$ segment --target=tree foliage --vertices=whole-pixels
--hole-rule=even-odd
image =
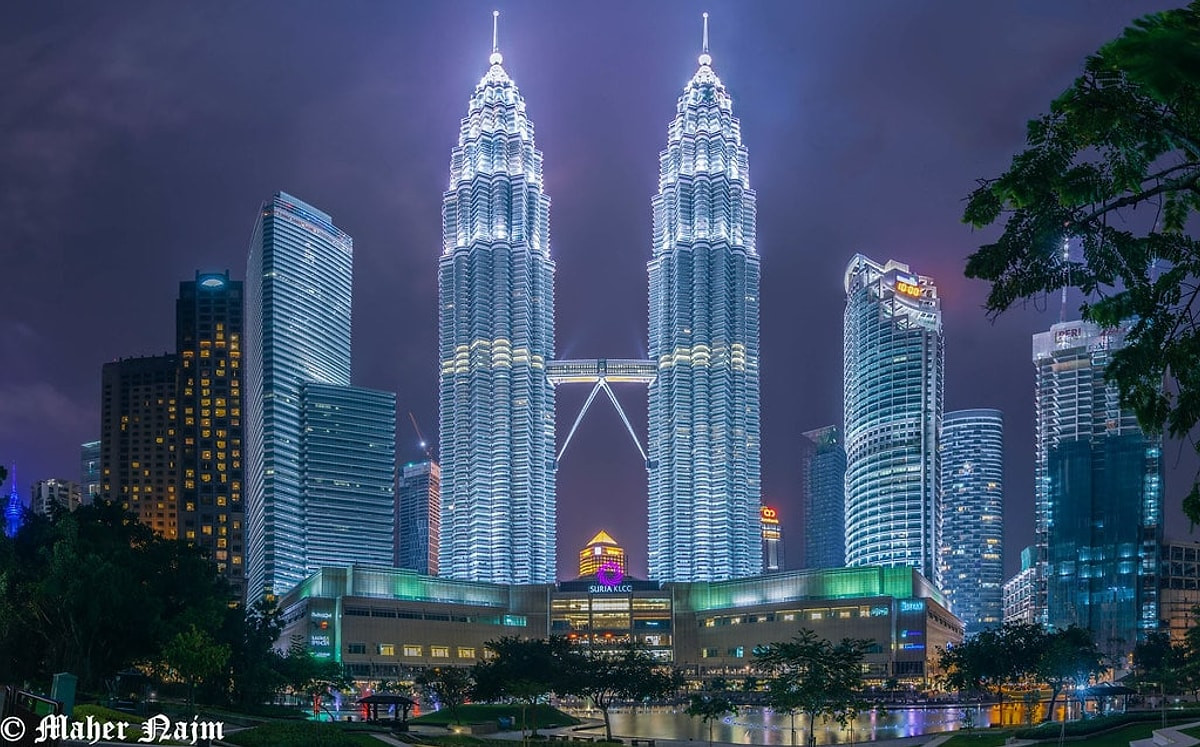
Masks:
[[[169,675],[188,683],[188,704],[191,709],[195,707],[195,688],[198,683],[217,677],[225,668],[230,656],[230,647],[214,640],[211,635],[192,624],[187,629],[176,634],[165,646],[162,655],[163,663]]]
[[[469,669],[462,667],[439,667],[437,668],[428,668],[419,673],[415,680],[415,685],[442,706],[447,708],[454,723],[460,723],[458,708],[465,703],[470,696],[475,685]]]
[[[573,685],[571,660],[575,654],[569,641],[561,636],[547,639],[530,639],[508,636],[484,644],[491,653],[491,658],[475,665],[472,674],[475,681],[474,696],[484,701],[511,700],[520,703],[524,710],[536,705],[552,691],[562,695],[571,694]],[[532,734],[537,735],[536,719],[530,726]],[[523,729],[525,720],[523,711],[522,718]],[[536,708],[531,713],[536,718]]]
[[[1146,432],[1187,438],[1200,419],[1200,244],[1196,237],[1196,216],[1200,208],[1200,0],[1185,7],[1141,18],[1087,59],[1082,75],[1050,105],[1049,113],[1028,123],[1026,149],[1014,157],[1008,172],[982,181],[969,197],[963,220],[979,229],[1003,221],[1003,234],[994,242],[982,246],[967,259],[966,276],[991,282],[986,308],[993,317],[1019,302],[1068,286],[1080,289],[1088,300],[1081,309],[1084,318],[1106,328],[1129,323],[1125,347],[1114,354],[1107,374]],[[1200,522],[1200,483],[1194,482],[1184,507],[1192,522]],[[1061,250],[1066,239],[1082,245],[1082,257],[1073,259]]]
[[[1031,623],[1007,623],[999,628],[985,630],[962,643],[939,651],[939,664],[943,671],[942,684],[949,689],[961,692],[977,692],[994,695],[1002,706],[1005,688],[1049,686],[1052,692],[1047,718],[1051,718],[1056,701],[1068,685],[1092,681],[1108,669],[1090,631],[1076,626],[1050,631]]]
[[[789,713],[800,712],[809,718],[809,744],[815,744],[815,723],[819,717],[831,718],[844,725],[853,719],[863,706],[863,661],[868,648],[873,641],[847,638],[836,644],[822,638],[810,629],[802,629],[791,641],[773,643],[755,648],[756,668],[766,676],[768,701],[776,711]]]
[[[730,699],[727,683],[714,680],[707,691],[692,694],[685,712],[689,716],[700,718],[707,727],[709,747],[713,742],[713,721],[720,719],[727,713],[737,714],[737,707]]]
[[[0,657],[0,680],[48,682],[51,674],[65,670],[79,676],[81,689],[97,689],[102,680],[131,665],[157,660],[169,640],[194,625],[201,630],[220,629],[228,612],[229,591],[211,563],[199,551],[179,542],[163,539],[119,507],[103,500],[47,518],[34,515],[14,538],[0,538],[0,557],[6,561],[0,584],[0,605],[7,623],[0,625],[0,649],[10,653]]]
[[[646,699],[666,697],[678,688],[677,679],[667,672],[644,649],[630,645],[614,655],[601,654],[590,656],[575,653],[571,662],[574,682],[569,689],[576,694],[590,698],[603,715],[607,740],[612,741],[612,735],[609,711],[614,704],[623,701],[639,702]]]

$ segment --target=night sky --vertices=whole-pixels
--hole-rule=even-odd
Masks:
[[[1179,3],[1068,0],[900,2],[814,0],[681,2],[299,2],[38,2],[9,6],[0,33],[0,461],[16,462],[23,496],[37,478],[78,478],[79,443],[98,437],[100,370],[105,361],[172,350],[177,284],[200,270],[227,270],[244,279],[250,231],[262,202],[281,189],[324,209],[355,239],[354,384],[397,391],[399,460],[421,457],[407,412],[436,440],[436,268],[450,153],[472,89],[487,69],[493,7],[498,7],[505,66],[526,99],[545,164],[556,286],[558,357],[644,357],[647,331],[646,268],[659,157],[679,93],[698,65],[701,11],[710,11],[713,66],[732,94],[750,159],[750,180],[758,195],[758,248],[763,265],[761,341],[764,499],[782,512],[788,564],[800,561],[802,532],[797,454],[802,431],[841,421],[843,270],[852,253],[907,262],[940,287],[946,339],[946,408],[999,407],[1006,416],[1006,570],[1016,570],[1020,548],[1032,540],[1033,390],[1030,335],[1058,320],[1058,297],[1012,311],[991,324],[981,309],[987,286],[962,278],[965,256],[995,233],[974,233],[960,222],[964,199],[978,178],[998,175],[1023,143],[1025,125],[1078,75],[1085,57],[1136,17]],[[561,463],[558,482],[560,575],[575,576],[577,548],[605,527],[630,551],[631,571],[645,574],[646,482],[640,458],[608,402],[599,397]],[[1190,529],[1178,509],[1194,461],[1168,448],[1167,535],[1184,538]],[[560,444],[589,390],[559,388]],[[645,389],[622,385],[617,392],[645,440]]]

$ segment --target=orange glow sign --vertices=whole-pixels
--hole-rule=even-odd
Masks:
[[[921,290],[919,286],[913,283],[908,282],[904,280],[897,280],[895,284],[895,290],[899,293],[911,297],[917,298],[921,296]]]
[[[777,511],[771,507],[763,506],[760,510],[760,516],[763,523],[768,524],[779,524],[779,521]]]

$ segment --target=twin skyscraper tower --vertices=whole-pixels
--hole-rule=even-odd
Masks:
[[[760,573],[759,259],[755,243],[755,195],[748,182],[748,158],[730,96],[711,65],[706,16],[699,68],[682,91],[660,160],[659,189],[654,197],[649,276],[649,360],[555,360],[554,271],[549,229],[550,200],[543,187],[542,161],[524,99],[505,69],[494,38],[490,66],[473,93],[451,159],[451,178],[443,203],[443,244],[439,267],[439,393],[442,484],[440,574],[448,578],[506,583],[550,583],[556,579],[556,385],[587,382],[611,395],[609,381],[635,381],[648,384],[648,576],[659,581],[706,581]]]

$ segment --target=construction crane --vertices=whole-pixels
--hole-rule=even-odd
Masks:
[[[433,457],[432,450],[429,446],[421,430],[413,413],[409,410],[408,416],[419,439],[419,444],[427,459],[433,462]]]

